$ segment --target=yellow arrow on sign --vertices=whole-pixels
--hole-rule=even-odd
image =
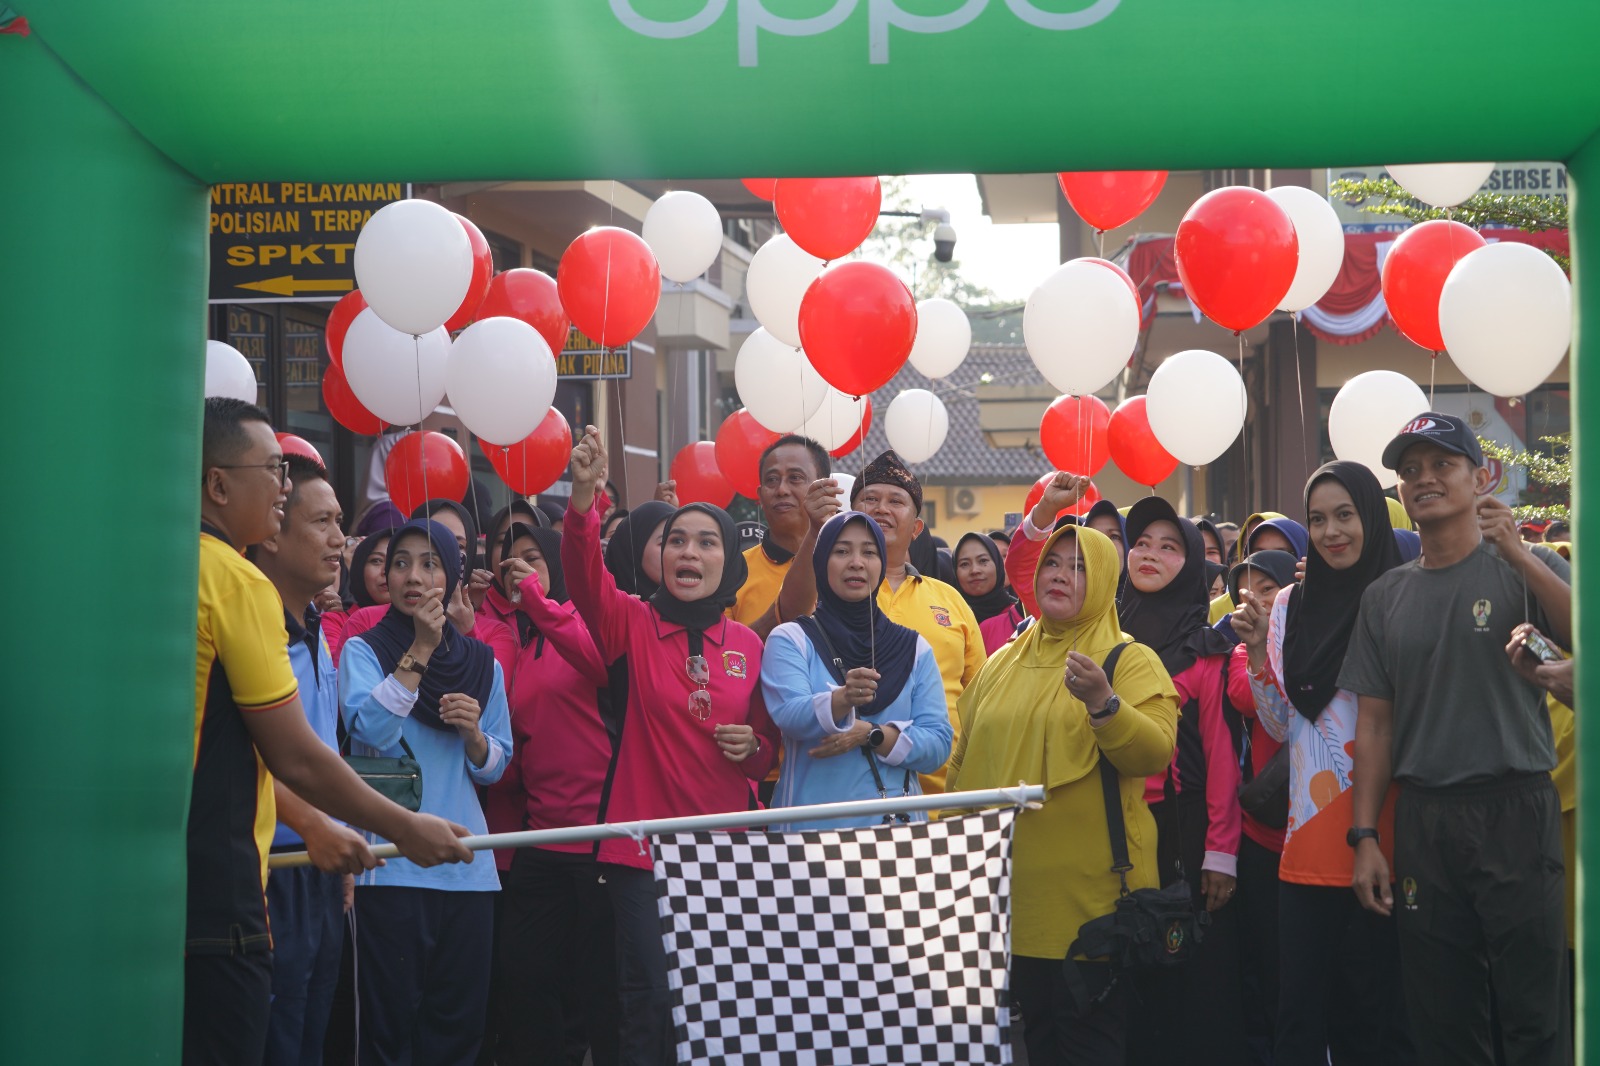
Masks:
[[[328,280],[298,279],[291,276],[282,276],[248,283],[239,283],[236,287],[270,293],[281,296],[289,296],[313,292],[347,292],[354,288],[353,281],[333,279]]]

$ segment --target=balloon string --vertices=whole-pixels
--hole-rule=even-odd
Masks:
[[[1298,343],[1298,326],[1299,312],[1290,312],[1293,331],[1294,354],[1296,367],[1297,391],[1302,437],[1302,452],[1303,472],[1308,478],[1311,472],[1308,455],[1308,438],[1309,434],[1305,412],[1303,376],[1303,368]],[[1319,459],[1321,454],[1319,439]]]
[[[1430,372],[1429,405],[1430,409],[1434,409],[1434,399],[1436,379],[1436,372],[1438,353],[1433,351],[1430,356]]]
[[[1104,243],[1105,231],[1102,229],[1096,229],[1097,241],[1097,257],[1104,259]]]
[[[1244,342],[1242,331],[1235,331],[1238,342],[1238,354],[1239,374],[1241,382],[1241,416],[1240,441],[1242,446],[1243,492],[1246,515],[1252,512],[1252,484],[1250,478],[1250,444],[1246,425],[1248,414],[1248,389],[1245,383]]]
[[[417,429],[419,436],[419,450],[424,496],[424,504],[432,498],[428,491],[427,478],[427,457],[424,424],[428,412],[423,411],[423,397],[420,370],[420,337],[413,334],[414,348],[414,367],[416,372],[419,418]]]

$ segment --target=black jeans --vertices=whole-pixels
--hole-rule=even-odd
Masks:
[[[617,979],[621,1014],[621,1062],[629,1066],[665,1066],[676,1061],[667,960],[663,942],[656,887],[652,871],[605,863],[600,867],[606,880],[616,924]]]
[[[187,1065],[206,1066],[218,1063],[258,1063],[265,1052],[270,1012],[272,968],[271,952],[264,950],[226,954],[188,954],[185,959],[185,979],[182,1060]]]
[[[1415,1060],[1401,1001],[1397,930],[1393,919],[1364,910],[1349,887],[1279,883],[1280,994],[1275,1058],[1277,1066],[1325,1066],[1330,1060],[1336,1066],[1404,1066]]]
[[[1244,1035],[1251,1050],[1251,1062],[1271,1063],[1278,1010],[1279,980],[1279,854],[1257,843],[1247,835],[1242,835],[1238,866],[1237,893],[1230,905],[1238,909],[1239,956],[1241,968]]]
[[[613,1066],[618,1060],[619,1005],[616,972],[615,922],[606,883],[600,878],[616,868],[600,866],[589,854],[520,848],[506,877],[497,948],[499,969],[497,985],[504,1007],[496,1062],[502,1066],[584,1060],[581,1046],[575,1058],[560,1054],[576,1021],[597,1066]]]
[[[1083,1009],[1074,1001],[1066,982],[1063,960],[1012,956],[1010,974],[1010,995],[1022,1015],[1028,1066],[1122,1066],[1125,1060],[1125,1040],[1128,1024],[1128,986],[1119,981],[1102,1003]],[[1109,963],[1074,961],[1092,998],[1100,994],[1111,980]]]
[[[1490,980],[1492,976],[1504,1038],[1505,1061],[1511,1066],[1570,1062],[1564,904],[1564,875],[1558,794],[1546,773],[1505,778],[1483,786],[1436,790],[1404,786],[1396,805],[1395,850],[1395,901],[1406,1002],[1422,1062],[1457,1065],[1493,1063],[1489,1024]]]

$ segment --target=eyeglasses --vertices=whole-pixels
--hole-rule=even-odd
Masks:
[[[214,468],[227,470],[246,469],[263,469],[267,470],[275,475],[281,488],[287,481],[289,465],[286,459],[281,457],[271,462],[259,464],[216,464]]]
[[[686,674],[691,683],[697,685],[698,689],[689,694],[688,713],[699,721],[707,721],[711,710],[711,697],[707,688],[710,678],[709,662],[704,655],[693,655],[686,658]]]

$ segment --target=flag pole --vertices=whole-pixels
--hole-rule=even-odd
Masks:
[[[609,839],[631,839],[640,841],[649,836],[681,832],[738,829],[796,822],[940,810],[966,810],[995,805],[1035,805],[1045,801],[1045,786],[1020,784],[1016,787],[841,802],[620,823],[472,836],[461,840],[472,851],[516,848]],[[270,869],[311,865],[306,852],[291,852],[269,856]],[[400,858],[399,849],[391,844],[373,846],[373,853],[380,858]]]

